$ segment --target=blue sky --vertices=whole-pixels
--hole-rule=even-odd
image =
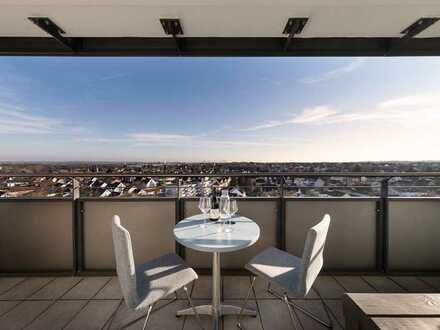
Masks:
[[[67,160],[164,161],[325,161],[440,160],[440,57],[404,58],[140,58],[0,57],[0,160],[58,161]]]

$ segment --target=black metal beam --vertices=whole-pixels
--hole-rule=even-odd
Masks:
[[[182,46],[181,41],[177,36],[179,35],[183,35],[183,30],[179,19],[161,18],[160,22],[166,35],[171,35],[175,43],[177,51],[179,52],[182,50]]]
[[[80,46],[75,51],[68,49],[53,38],[35,37],[0,37],[0,55],[89,56],[440,56],[440,38],[295,38],[295,42],[285,52],[281,46],[286,38],[209,38],[178,38],[185,43],[184,49],[178,50],[173,39],[168,37],[160,38],[139,38],[135,37],[115,38],[110,37],[104,38],[81,38]],[[74,43],[77,39],[71,38]]]
[[[299,17],[295,18],[289,18],[283,31],[283,34],[288,34],[288,36],[285,41],[284,43],[283,50],[286,51],[288,50],[294,36],[301,33],[307,23],[308,19],[307,17]]]
[[[411,38],[417,35],[438,21],[440,18],[436,17],[425,17],[419,19],[404,30],[400,34],[404,34],[403,38]]]
[[[55,24],[50,18],[46,17],[28,17],[29,20],[41,29],[53,37],[57,41],[62,45],[72,51],[76,50],[76,47],[80,40],[77,38],[74,40],[70,38],[64,37],[65,31]]]

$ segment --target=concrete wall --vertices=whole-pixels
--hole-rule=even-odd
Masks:
[[[390,201],[389,208],[389,247],[388,260],[390,270],[409,271],[419,271],[440,270],[440,199],[424,200],[410,200],[396,199]]]
[[[159,201],[155,200],[140,200],[136,201],[84,201],[84,258],[86,270],[114,269],[115,265],[111,229],[111,223],[112,217],[115,213],[120,216],[122,225],[130,232],[134,253],[135,263],[142,263],[166,253],[175,252],[175,243],[173,234],[173,230],[175,223],[175,204],[174,200],[163,200]]]
[[[319,222],[325,213],[331,214],[331,223],[324,255],[325,259],[324,268],[334,270],[374,270],[375,266],[376,252],[376,199],[360,200],[334,199],[330,200],[298,199],[286,199],[286,251],[301,257],[308,228]]]
[[[73,246],[72,223],[72,201],[29,201],[9,200],[0,202],[0,272],[39,271],[73,271]]]
[[[238,204],[239,210],[239,214],[250,218],[256,222],[260,227],[261,235],[258,241],[252,246],[243,250],[235,252],[222,254],[221,258],[222,268],[227,269],[241,269],[252,257],[265,248],[269,246],[276,246],[277,242],[276,238],[277,228],[277,199],[271,200],[239,200]],[[191,267],[211,268],[212,255],[209,253],[200,252],[186,248],[186,260]],[[185,201],[184,206],[184,212],[185,218],[200,212],[197,207],[197,201]]]

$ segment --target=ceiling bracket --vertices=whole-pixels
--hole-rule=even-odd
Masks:
[[[29,20],[36,25],[41,29],[50,35],[60,43],[67,48],[73,51],[77,49],[78,44],[75,39],[64,37],[65,31],[55,24],[50,18],[46,17],[28,17]]]
[[[435,23],[439,20],[440,20],[440,17],[422,17],[401,32],[401,34],[403,34],[402,38],[411,38],[417,35]]]
[[[288,51],[290,45],[295,35],[300,34],[303,30],[308,21],[308,17],[295,17],[293,18],[289,18],[283,31],[283,34],[287,34],[288,35],[284,42],[283,49],[284,51]]]
[[[179,19],[175,18],[162,18],[161,17],[160,22],[166,35],[171,35],[174,41],[175,41],[176,49],[179,51],[183,50],[182,49],[182,39],[181,39],[176,36],[183,35],[183,30]]]

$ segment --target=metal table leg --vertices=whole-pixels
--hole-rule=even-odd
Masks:
[[[221,275],[220,252],[213,252],[212,269],[212,305],[203,305],[195,307],[199,315],[211,315],[213,324],[213,330],[220,330],[220,320],[221,316],[228,315],[237,315],[240,313],[241,307],[230,305],[221,304]],[[177,312],[177,316],[190,315],[195,315],[193,308],[187,308]],[[251,309],[243,309],[241,316],[257,316],[256,311]]]

